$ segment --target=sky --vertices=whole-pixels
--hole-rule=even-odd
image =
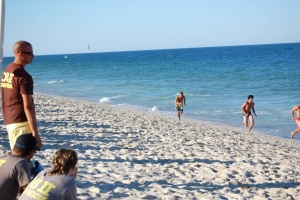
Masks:
[[[103,52],[164,49],[225,46],[260,44],[287,43],[300,42],[300,0],[294,0],[25,0],[5,0],[5,8],[4,57],[12,56],[12,47],[17,40],[26,40],[32,44],[35,55],[69,54],[76,53]]]

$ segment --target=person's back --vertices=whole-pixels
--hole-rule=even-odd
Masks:
[[[35,178],[27,187],[19,199],[20,200],[29,200],[36,199],[37,196],[39,200],[40,199],[76,199],[76,182],[75,178],[71,176],[66,174],[49,176],[50,175],[47,175],[48,170],[44,170],[38,174]]]
[[[25,190],[20,197],[19,200],[50,199],[58,199],[71,200],[76,199],[77,191],[76,184],[77,168],[76,166],[78,158],[77,159],[77,154],[75,151],[67,149],[61,149],[56,152],[52,162],[53,165],[51,170],[44,170],[37,175],[31,183],[27,186]]]
[[[24,159],[22,157],[11,155],[4,155],[3,153],[1,157],[0,155],[0,189],[1,199],[5,200],[9,200],[16,199],[18,192],[19,188],[22,186],[26,185],[30,182],[31,178],[30,168],[28,162]],[[26,176],[20,176],[20,174],[24,174]]]
[[[15,123],[26,122],[27,120],[23,104],[22,93],[26,93],[32,95],[33,95],[33,81],[31,75],[30,76],[20,64],[12,63],[6,67],[3,73],[1,86],[2,88],[2,105],[4,122],[6,125]]]
[[[8,154],[1,153],[0,158],[0,199],[9,200],[16,199],[18,194],[24,190],[31,180],[31,173],[29,163],[28,163],[33,156],[36,150],[39,150],[37,146],[36,147],[37,142],[35,138],[30,134],[26,134],[18,137],[15,145],[12,152]]]

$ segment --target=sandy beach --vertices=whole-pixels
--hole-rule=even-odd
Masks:
[[[246,129],[233,127],[217,126],[203,122],[187,120],[183,114],[182,121],[178,121],[174,109],[174,117],[158,116],[158,114],[129,110],[118,107],[41,94],[34,94],[38,124],[43,143],[43,151],[37,153],[35,157],[46,168],[50,167],[52,156],[56,150],[62,147],[75,149],[79,156],[79,169],[77,181],[78,191],[78,199],[240,199],[300,199],[300,181],[299,140],[285,139],[257,134],[246,134]],[[0,149],[5,151],[9,150],[8,137],[3,125],[0,134]]]

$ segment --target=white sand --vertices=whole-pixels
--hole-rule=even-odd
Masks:
[[[215,126],[201,122],[187,121],[183,115],[183,121],[177,122],[175,109],[174,118],[162,117],[149,113],[127,110],[116,107],[40,94],[35,94],[35,99],[39,129],[43,142],[43,151],[37,153],[35,157],[46,168],[50,167],[53,154],[59,147],[72,148],[79,153],[78,194],[78,199],[223,199],[300,199],[300,181],[299,140],[284,139],[256,134],[248,135],[244,133],[246,129],[230,127]],[[9,150],[6,131],[3,127],[0,133],[0,149]]]

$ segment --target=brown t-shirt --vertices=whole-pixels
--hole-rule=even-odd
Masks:
[[[5,125],[9,124],[23,122],[27,121],[27,118],[24,109],[22,94],[26,94],[33,95],[33,81],[32,76],[25,71],[24,67],[14,63],[12,63],[6,67],[3,73],[2,78],[1,84],[2,92],[2,109],[4,121]]]

